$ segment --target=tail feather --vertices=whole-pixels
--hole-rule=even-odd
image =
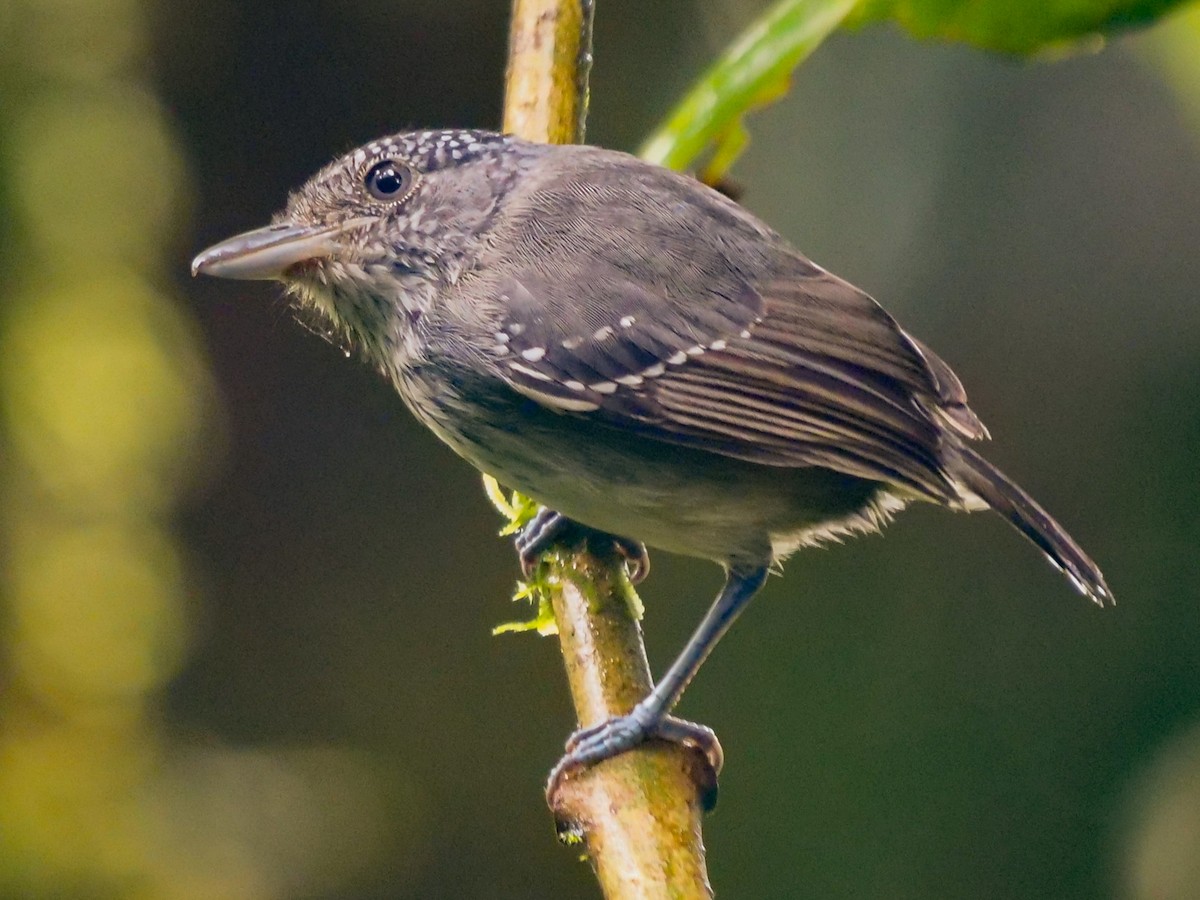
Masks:
[[[1004,517],[1018,530],[1042,550],[1053,565],[1063,573],[1077,590],[1101,606],[1114,601],[1100,569],[1070,536],[1032,497],[995,467],[966,446],[960,448],[962,467],[956,467],[954,473],[968,489]]]

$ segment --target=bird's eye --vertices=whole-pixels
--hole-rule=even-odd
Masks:
[[[378,163],[368,170],[364,178],[364,185],[367,191],[374,199],[385,202],[396,201],[406,196],[412,183],[413,173],[407,166],[394,160],[385,160]]]

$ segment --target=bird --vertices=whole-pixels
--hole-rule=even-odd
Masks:
[[[696,179],[619,152],[592,146],[542,144],[483,129],[405,131],[370,142],[334,160],[294,193],[268,226],[219,242],[194,258],[193,275],[282,281],[300,309],[317,314],[331,338],[352,347],[390,382],[415,416],[471,465],[536,500],[543,507],[517,540],[523,566],[577,525],[607,536],[644,573],[646,546],[719,563],[726,579],[689,641],[649,694],[630,712],[573,734],[556,773],[586,767],[658,737],[702,748],[716,767],[721,760],[711,731],[670,714],[705,659],[773,570],[800,548],[879,529],[911,502],[927,502],[962,511],[992,509],[1035,545],[1079,592],[1104,607],[1113,597],[1097,564],[1035,500],[970,446],[989,436],[952,369],[864,292],[815,264],[742,206]]]

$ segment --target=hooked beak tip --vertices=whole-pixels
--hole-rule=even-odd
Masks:
[[[332,256],[337,249],[336,237],[346,225],[326,226],[300,225],[284,222],[240,234],[207,248],[192,260],[191,269],[193,277],[202,274],[217,277],[250,280],[280,280],[289,269],[300,263]]]

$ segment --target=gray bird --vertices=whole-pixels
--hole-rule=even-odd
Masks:
[[[815,265],[744,208],[693,179],[603,148],[535,144],[492,132],[447,130],[402,133],[367,144],[330,164],[291,197],[272,225],[219,243],[196,257],[192,272],[230,278],[279,280],[390,380],[414,414],[465,460],[546,506],[517,542],[527,565],[573,521],[620,538],[617,545],[636,559],[640,543],[720,563],[727,581],[682,653],[654,689],[630,714],[573,735],[561,770],[613,756],[653,736],[698,744],[714,755],[712,733],[668,715],[705,658],[772,569],[797,549],[851,533],[876,531],[910,501],[928,501],[958,510],[994,509],[1041,549],[1078,590],[1102,606],[1111,596],[1099,568],[1031,497],[967,445],[987,435],[952,370],[862,291]]]

